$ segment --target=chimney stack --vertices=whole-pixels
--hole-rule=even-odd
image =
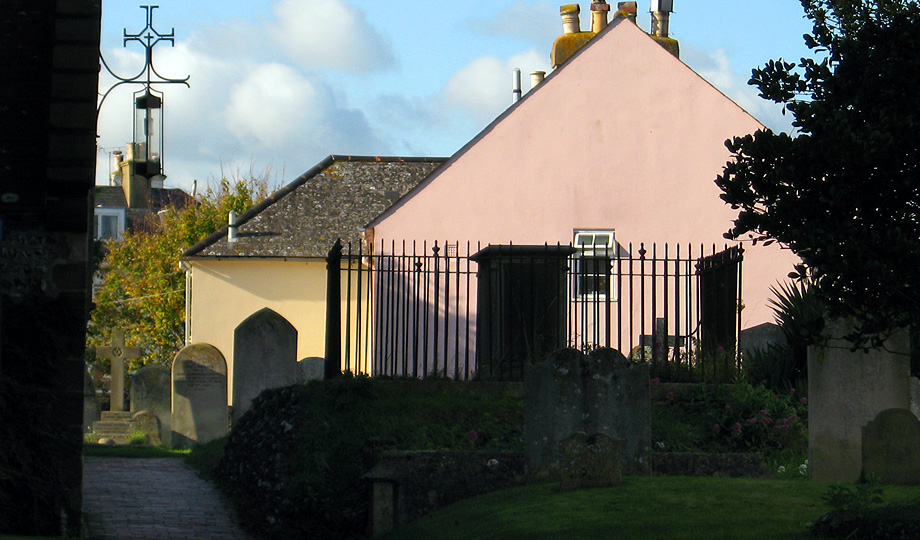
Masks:
[[[669,17],[671,12],[673,12],[673,0],[651,0],[652,26],[650,36],[671,53],[679,59],[679,46],[678,42],[669,36]]]
[[[614,18],[619,17],[626,18],[634,24],[636,24],[637,16],[637,1],[623,1],[618,3],[617,11]]]

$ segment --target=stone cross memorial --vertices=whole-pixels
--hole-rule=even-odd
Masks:
[[[227,378],[227,366],[224,357],[216,347],[208,344],[194,344],[185,347],[178,353],[173,363],[172,374],[172,446],[182,448],[205,443],[225,435],[228,431]]]
[[[140,349],[136,347],[126,347],[125,342],[125,335],[123,330],[114,330],[111,345],[103,347],[96,347],[96,357],[111,359],[111,368],[110,411],[124,411],[124,390],[125,386],[124,367],[124,359],[140,359]]]

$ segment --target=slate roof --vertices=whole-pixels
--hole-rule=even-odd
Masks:
[[[344,243],[359,241],[363,226],[405,194],[448,158],[369,157],[332,155],[237,218],[237,241],[231,244],[227,240],[228,226],[224,227],[185,252],[184,258],[212,257],[307,258],[325,257],[337,238]]]

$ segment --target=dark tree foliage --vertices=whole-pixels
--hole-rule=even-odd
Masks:
[[[778,241],[792,249],[805,263],[797,268],[798,278],[810,273],[834,316],[852,316],[859,322],[854,336],[860,345],[878,343],[890,330],[920,319],[920,86],[920,10],[916,0],[801,0],[807,17],[814,22],[812,34],[803,37],[816,58],[802,58],[797,65],[777,59],[754,71],[750,83],[758,88],[762,97],[783,105],[792,116],[797,136],[765,130],[725,142],[733,156],[716,182],[723,192],[722,199],[740,212],[726,238],[738,239],[747,236],[765,243]]]

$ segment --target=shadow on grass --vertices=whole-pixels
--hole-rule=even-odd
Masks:
[[[554,484],[526,485],[465,500],[398,529],[381,538],[388,540],[436,539],[443,540],[471,540],[500,538],[504,540],[540,540],[577,538],[581,540],[624,538],[632,540],[804,540],[814,538],[807,533],[807,526],[829,510],[820,497],[829,484],[819,482],[764,479],[695,478],[685,477],[627,477],[622,486],[562,493]],[[886,487],[886,498],[892,501],[912,499],[920,495],[920,488]]]

